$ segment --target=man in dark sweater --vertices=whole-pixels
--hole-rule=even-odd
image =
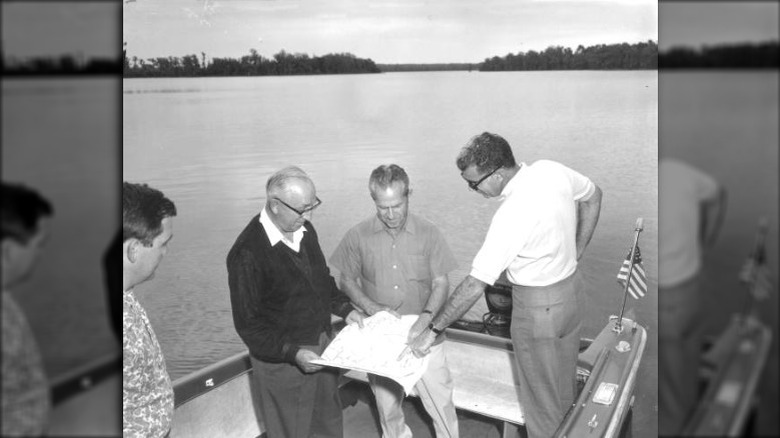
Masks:
[[[338,371],[313,364],[332,339],[330,314],[345,318],[347,323],[362,322],[363,314],[352,307],[348,297],[339,290],[327,266],[314,228],[310,221],[313,210],[320,205],[313,182],[304,171],[296,167],[287,167],[273,174],[266,184],[266,203],[261,213],[253,217],[234,243],[227,257],[228,278],[234,323],[237,332],[249,349],[260,407],[268,437],[306,438],[311,437],[343,437],[342,413],[337,384]]]

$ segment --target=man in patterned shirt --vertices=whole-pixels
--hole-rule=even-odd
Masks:
[[[172,219],[177,213],[173,203],[160,192],[144,184],[123,183],[123,243],[122,247],[123,279],[123,437],[158,438],[167,436],[170,431],[174,407],[172,386],[159,343],[142,306],[137,301],[132,287],[152,278],[157,267],[167,251],[167,245],[172,237]]]
[[[50,408],[49,390],[39,350],[29,325],[23,313],[9,291],[27,279],[36,263],[40,251],[46,241],[48,233],[48,221],[53,211],[49,202],[35,192],[23,186],[2,183],[2,229],[1,234],[2,252],[2,416],[0,420],[2,436],[41,436],[46,429]]]

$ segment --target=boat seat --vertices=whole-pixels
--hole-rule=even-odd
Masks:
[[[445,345],[445,352],[454,384],[453,400],[456,408],[504,422],[504,437],[519,436],[519,429],[524,423],[523,411],[520,404],[517,372],[510,340],[461,330],[448,329]],[[368,382],[366,373],[350,370],[344,374],[343,385],[352,380]]]

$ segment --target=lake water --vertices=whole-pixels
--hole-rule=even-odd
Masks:
[[[530,163],[543,158],[557,160],[585,174],[605,191],[599,225],[580,266],[584,281],[584,336],[594,336],[610,315],[619,313],[623,295],[614,278],[631,243],[636,218],[643,217],[646,225],[639,241],[650,281],[650,292],[640,302],[629,298],[627,306],[650,333],[637,391],[637,404],[646,412],[642,432],[655,437],[657,358],[657,184],[658,72],[441,72],[295,77],[137,79],[123,80],[123,180],[146,183],[161,190],[178,205],[171,248],[153,280],[136,288],[160,341],[173,379],[245,349],[233,328],[225,263],[226,253],[249,219],[263,207],[265,179],[276,169],[293,163],[311,174],[323,203],[312,218],[327,258],[348,229],[375,211],[366,187],[369,174],[378,164],[397,163],[406,169],[412,181],[411,210],[439,224],[460,264],[450,278],[453,289],[467,273],[472,259],[479,248],[497,204],[468,190],[453,161],[468,138],[487,130],[500,134],[511,143],[517,160]],[[486,308],[482,300],[466,317],[479,320]]]
[[[37,190],[52,202],[55,212],[48,244],[30,281],[13,292],[25,311],[40,345],[48,375],[55,378],[63,373],[107,355],[119,354],[119,344],[109,326],[102,263],[102,255],[119,227],[119,201],[117,183],[121,175],[119,122],[120,118],[120,78],[20,79],[2,78],[2,181],[20,182]]]
[[[756,434],[762,436],[777,436],[780,431],[780,419],[777,415],[780,386],[778,375],[778,257],[778,149],[780,144],[778,125],[778,86],[780,80],[778,71],[662,71],[659,77],[659,146],[661,155],[679,158],[696,166],[715,177],[728,191],[728,207],[720,235],[712,248],[704,252],[703,283],[707,298],[702,304],[707,332],[714,335],[721,332],[734,312],[744,310],[747,295],[736,277],[752,246],[759,216],[768,218],[767,260],[775,283],[774,293],[760,307],[760,316],[772,329],[773,337],[768,360],[758,390],[760,401]]]

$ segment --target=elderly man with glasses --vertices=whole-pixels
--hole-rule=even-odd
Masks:
[[[236,240],[227,257],[228,278],[234,324],[237,332],[249,349],[257,391],[258,402],[269,438],[280,437],[343,437],[342,410],[337,384],[338,370],[311,363],[323,352],[332,339],[331,313],[343,317],[349,323],[362,323],[363,314],[353,308],[348,297],[339,290],[329,271],[314,228],[310,221],[314,209],[321,204],[312,181],[304,171],[296,167],[288,167],[275,172],[266,183],[266,203],[261,212],[253,217]]]
[[[488,198],[498,197],[503,201],[494,215],[482,246],[472,263],[471,272],[456,289],[441,311],[421,334],[409,344],[408,351],[418,356],[427,355],[439,332],[465,313],[484,292],[486,286],[495,282],[504,270],[513,286],[513,307],[511,334],[517,363],[521,402],[524,412],[527,435],[531,438],[552,436],[574,399],[576,392],[576,366],[579,344],[580,317],[575,280],[577,264],[590,240],[598,221],[601,203],[601,190],[587,177],[557,162],[542,159],[529,165],[516,162],[508,142],[500,136],[486,132],[472,138],[459,154],[456,163],[469,188]]]

